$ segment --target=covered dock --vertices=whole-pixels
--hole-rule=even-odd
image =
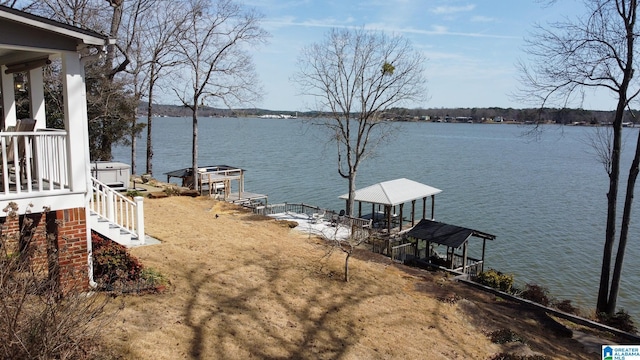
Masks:
[[[422,219],[426,219],[427,199],[431,197],[431,219],[434,219],[435,205],[435,195],[443,191],[442,190],[411,180],[404,178],[392,180],[378,183],[355,191],[354,201],[358,203],[358,209],[357,218],[372,219],[374,227],[386,231],[388,235],[397,226],[399,232],[403,231],[403,226],[405,222],[410,223],[411,227],[415,226],[416,216],[416,201],[422,199]],[[411,202],[410,218],[405,220],[404,205]],[[371,204],[371,212],[367,214],[363,214],[363,203]],[[348,193],[338,197],[348,201]]]
[[[423,219],[415,226],[403,235],[411,242],[395,247],[394,250],[410,247],[412,251],[408,251],[417,261],[424,262],[430,265],[439,266],[458,272],[467,274],[476,275],[483,271],[486,245],[486,240],[495,240],[495,235],[493,235],[476,230],[454,225]],[[475,237],[482,240],[482,249],[480,258],[473,258],[468,255],[468,240]],[[446,247],[446,256],[439,255],[432,247],[433,245]],[[406,249],[403,251],[396,251],[396,255],[407,255]],[[421,241],[425,242],[425,246],[421,248]]]

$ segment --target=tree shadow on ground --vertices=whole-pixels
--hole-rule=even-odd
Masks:
[[[351,283],[345,286],[337,279],[326,274],[311,271],[306,275],[320,278],[301,288],[298,293],[292,292],[287,279],[296,272],[276,265],[279,261],[276,254],[272,256],[238,262],[223,271],[212,273],[203,273],[197,266],[186,270],[185,276],[189,285],[189,296],[184,311],[185,323],[192,332],[189,356],[195,359],[230,359],[254,357],[264,359],[294,358],[299,359],[339,359],[359,340],[360,331],[354,319],[344,315],[354,308],[381,294],[367,289],[373,284],[361,283]],[[327,297],[324,287],[341,287],[337,296]],[[253,280],[248,283],[241,283],[249,275]]]

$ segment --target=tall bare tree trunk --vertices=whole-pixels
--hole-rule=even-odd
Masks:
[[[607,212],[605,240],[600,280],[597,303],[597,312],[606,312],[608,307],[609,293],[609,285],[611,266],[611,260],[613,252],[613,246],[615,241],[617,196],[618,194],[621,142],[622,116],[624,112],[625,100],[621,97],[619,101],[613,125],[613,147],[611,153],[611,167],[609,175],[609,190],[607,194]]]
[[[356,185],[356,171],[353,171],[349,173],[348,179],[349,193],[345,211],[348,215],[353,217],[354,215],[354,209]]]
[[[197,161],[198,157],[198,99],[197,96],[194,100],[194,105],[192,111],[192,122],[193,126],[192,143],[192,165],[193,183],[194,189],[198,189],[198,165]]]
[[[151,76],[149,87],[148,99],[147,108],[147,132],[146,155],[146,173],[152,176],[153,172],[153,168],[152,161],[154,153],[153,152],[152,134],[153,112],[153,94],[154,80]],[[152,68],[151,73],[153,77],[154,70],[153,72],[154,64],[151,65]]]
[[[635,155],[630,168],[627,184],[620,236],[612,278],[609,297],[606,311],[609,315],[615,313],[623,262],[628,237],[629,225],[636,181],[639,173],[640,157],[640,132],[637,139]]]

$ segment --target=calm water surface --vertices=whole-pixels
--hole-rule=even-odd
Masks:
[[[533,282],[548,287],[554,297],[572,300],[583,307],[594,308],[598,284],[605,227],[607,175],[588,144],[588,138],[594,129],[581,127],[547,127],[538,142],[521,135],[529,128],[511,125],[450,124],[434,123],[399,123],[396,140],[378,149],[377,156],[369,158],[362,164],[357,176],[357,187],[361,188],[378,182],[404,177],[444,190],[436,198],[436,220],[476,229],[496,235],[496,240],[487,244],[487,266],[515,274],[517,283]],[[338,175],[335,147],[327,142],[319,128],[291,119],[206,118],[199,121],[199,165],[232,165],[247,170],[245,184],[246,191],[268,194],[270,203],[302,202],[336,210],[345,208],[338,196],[347,192],[347,182]],[[154,177],[165,181],[165,172],[191,166],[191,120],[187,118],[156,118],[154,122]],[[635,206],[623,273],[619,304],[640,320],[640,246],[639,207]],[[145,173],[145,140],[138,142],[137,173]],[[130,149],[121,147],[114,150],[114,160],[130,163]],[[633,145],[637,129],[624,129]],[[623,171],[631,164],[628,158],[623,163]]]

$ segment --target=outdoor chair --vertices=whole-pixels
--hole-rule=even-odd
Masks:
[[[324,211],[320,213],[313,213],[312,216],[311,223],[317,224],[322,222],[323,218],[324,220],[325,211]]]
[[[338,215],[336,215],[334,214],[331,219],[331,226],[337,226],[343,219],[345,215],[345,210],[343,209],[341,210],[340,211]]]
[[[6,156],[8,169],[15,177],[16,173],[16,168],[21,173],[16,178],[16,182],[18,181],[18,177],[22,180],[26,180],[26,167],[31,165],[30,156],[32,156],[31,151],[27,155],[27,147],[31,147],[31,139],[30,139],[24,135],[12,136],[6,148],[7,153]],[[36,120],[32,119],[18,119],[15,128],[15,132],[31,132],[35,130]]]

